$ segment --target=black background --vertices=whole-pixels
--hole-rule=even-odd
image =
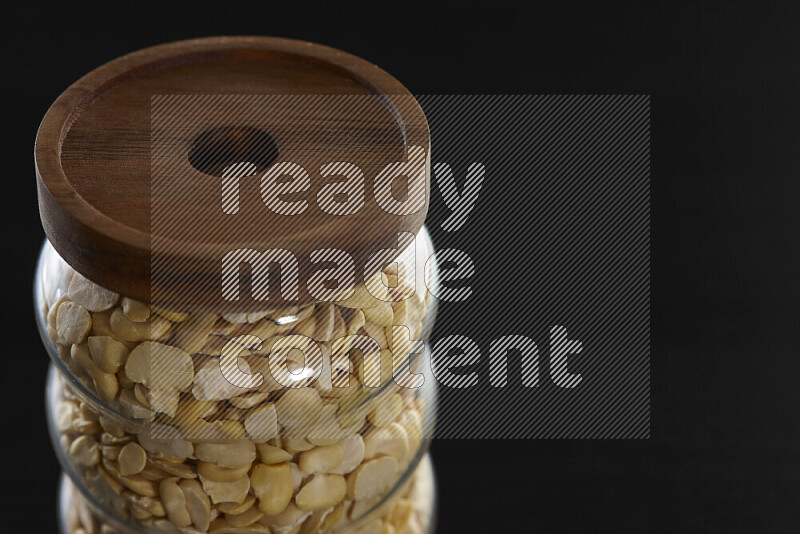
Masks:
[[[463,94],[530,93],[644,93],[652,95],[652,296],[651,439],[638,441],[436,441],[432,448],[439,482],[439,532],[797,532],[800,522],[800,393],[795,385],[800,366],[797,344],[798,310],[797,200],[799,193],[800,8],[790,3],[707,2],[651,8],[644,3],[515,7],[498,2],[437,4],[411,1],[402,3],[378,2],[363,6],[257,3],[107,3],[99,5],[20,3],[4,7],[4,163],[5,252],[2,286],[5,370],[0,376],[4,397],[3,466],[3,532],[54,532],[57,467],[45,430],[42,397],[47,360],[35,333],[30,296],[35,257],[43,237],[36,208],[32,148],[38,122],[60,91],[89,70],[123,53],[165,41],[213,34],[268,34],[318,41],[360,55],[391,72],[415,93]],[[443,308],[436,335],[461,330],[467,318],[483,322],[501,302],[476,302],[451,318]],[[497,211],[472,231],[520,232],[525,254],[524,230]],[[514,305],[526,306],[523,292]]]

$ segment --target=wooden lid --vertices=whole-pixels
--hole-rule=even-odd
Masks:
[[[327,263],[313,263],[309,257],[314,250],[333,248],[344,250],[354,258],[356,284],[363,279],[365,262],[377,250],[398,246],[398,232],[417,233],[423,223],[429,200],[430,138],[424,114],[408,90],[383,70],[352,55],[311,43],[269,37],[214,37],[172,43],[145,49],[111,61],[78,80],[55,101],[43,119],[36,140],[35,159],[41,218],[48,239],[69,265],[98,284],[137,299],[198,309],[232,309],[222,294],[222,260],[229,251],[244,249],[284,249],[298,258],[300,302],[311,299],[305,281]],[[251,298],[251,269],[243,268],[237,309],[265,309],[296,300],[278,291],[277,270],[271,270],[269,305]],[[343,181],[342,172],[353,172],[352,164],[363,172],[363,188],[339,186],[335,195],[329,184]],[[403,164],[421,163],[418,184],[402,171]],[[241,179],[231,173],[235,163],[247,163],[248,172]],[[307,184],[298,173],[290,180],[284,173],[297,170],[296,164],[308,173]],[[350,210],[337,212],[338,201]],[[391,199],[384,194],[390,181]],[[286,214],[306,206],[300,214]],[[362,190],[364,203],[357,209]]]

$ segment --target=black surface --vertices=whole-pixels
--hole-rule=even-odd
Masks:
[[[800,394],[795,385],[800,366],[797,345],[799,318],[797,224],[800,68],[799,8],[787,2],[768,5],[722,2],[651,9],[640,3],[625,7],[534,7],[531,12],[488,1],[472,7],[460,1],[441,8],[428,3],[374,4],[350,10],[334,2],[325,8],[304,4],[288,10],[267,4],[197,3],[130,3],[90,8],[72,4],[19,3],[5,8],[4,113],[10,120],[4,131],[6,242],[2,288],[6,370],[0,377],[4,397],[3,532],[54,532],[57,467],[45,432],[42,401],[46,362],[33,325],[30,294],[34,262],[42,237],[36,206],[32,154],[35,129],[51,101],[76,78],[105,61],[143,46],[186,37],[219,34],[268,34],[307,39],[338,47],[378,63],[417,93],[652,93],[652,168],[653,324],[651,439],[640,441],[438,441],[433,446],[440,491],[439,532],[797,532],[800,528]],[[450,318],[443,308],[437,332],[448,332],[471,314],[477,322],[496,304],[475,302],[469,313]],[[496,213],[494,232],[519,231],[506,225],[503,213]],[[101,13],[100,21],[87,15],[87,10]]]

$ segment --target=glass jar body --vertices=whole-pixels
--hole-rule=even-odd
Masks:
[[[435,302],[427,287],[436,283],[436,267],[426,263],[432,249],[426,232],[421,233],[412,252],[406,251],[378,275],[387,292],[377,297],[365,286],[357,287],[344,299],[243,314],[194,313],[190,310],[166,310],[116,294],[89,281],[71,269],[47,243],[42,250],[35,283],[37,322],[54,365],[47,389],[51,436],[65,471],[85,495],[134,531],[259,532],[257,524],[274,532],[317,532],[362,526],[403,492],[424,458],[435,418],[435,392],[432,382],[419,386],[417,370],[428,364],[429,352],[420,349],[434,324]]]
[[[408,483],[394,492],[381,509],[355,523],[330,532],[337,534],[360,534],[392,532],[399,534],[429,534],[435,531],[435,513],[436,491],[435,478],[430,458],[425,456]],[[147,531],[118,519],[113,513],[94,502],[75,486],[69,477],[62,475],[59,491],[59,529],[61,534],[141,534]],[[242,530],[254,534],[258,533],[257,526],[249,531]],[[302,528],[300,532],[308,532]]]

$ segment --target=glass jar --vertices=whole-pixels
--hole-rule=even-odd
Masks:
[[[98,68],[66,91],[48,112],[37,135],[36,157],[40,210],[47,237],[38,262],[34,292],[37,326],[53,363],[48,385],[48,423],[61,466],[89,504],[88,510],[121,531],[314,533],[334,530],[423,532],[432,511],[411,498],[431,501],[418,483],[435,420],[436,393],[433,381],[423,380],[431,356],[425,347],[436,313],[437,267],[430,238],[423,225],[429,191],[430,145],[425,117],[409,93],[389,75],[362,60],[324,47],[280,39],[247,37],[191,40],[137,52]],[[321,205],[289,220],[280,206],[307,202],[277,198],[305,191],[287,186],[283,170],[302,166],[276,159],[283,154],[306,158],[324,177],[346,173],[345,189],[327,197],[321,181],[298,179]],[[352,194],[350,176],[363,177],[377,198],[363,203],[352,218],[336,205]],[[282,108],[263,110],[263,99],[247,97],[257,86],[272,95],[291,86],[312,109],[279,99]],[[174,131],[161,123],[154,88],[178,95],[169,102],[184,113]],[[331,169],[317,161],[326,153],[368,158],[361,175],[337,158]],[[339,252],[364,271],[330,284]],[[265,289],[272,274],[256,269],[279,262],[277,299]],[[260,172],[261,206],[244,198]],[[159,165],[171,155],[178,161],[162,183]],[[394,189],[393,172],[406,176],[405,192]],[[269,161],[255,144],[267,142],[276,153]],[[199,111],[185,93],[195,93],[208,109]],[[179,199],[187,210],[171,209]],[[84,530],[96,520],[83,518]],[[114,164],[97,164],[102,155]]]
[[[326,341],[315,339],[325,350],[320,370],[306,364],[303,373],[288,374],[286,378],[305,377],[286,386],[271,381],[251,390],[224,383],[222,374],[202,373],[202,369],[218,369],[219,355],[206,353],[231,338],[267,327],[279,338],[308,328],[308,321],[319,321],[319,309],[332,310],[342,332],[355,331],[372,336],[388,326],[361,320],[364,309],[324,303],[240,323],[220,315],[190,342],[191,380],[175,392],[174,404],[157,403],[162,394],[144,385],[130,364],[144,345],[155,343],[171,348],[187,342],[180,329],[193,321],[191,313],[165,312],[119,296],[107,299],[110,308],[86,313],[91,321],[71,344],[64,336],[75,335],[73,326],[59,334],[58,308],[68,305],[70,310],[83,306],[70,299],[70,288],[79,300],[107,292],[73,271],[46,242],[40,257],[36,286],[37,323],[53,363],[48,392],[50,430],[64,470],[100,503],[134,528],[145,527],[167,531],[190,528],[206,533],[211,524],[204,517],[187,525],[187,514],[154,515],[146,506],[165,507],[163,495],[184,493],[179,481],[209,501],[209,510],[238,511],[250,502],[249,514],[261,520],[293,511],[298,524],[342,506],[347,509],[341,525],[359,524],[386,500],[386,496],[413,472],[426,453],[435,418],[435,382],[427,380],[422,387],[404,387],[401,373],[430,363],[427,349],[418,357],[383,348],[370,369],[365,355],[341,346],[344,365],[332,367],[336,332]],[[389,310],[404,307],[404,325],[418,338],[427,339],[435,312],[435,298],[415,296]],[[261,351],[244,352],[249,371],[260,369],[267,356]],[[134,341],[131,327],[163,320],[166,327],[146,328],[144,337]],[[309,503],[302,490],[324,480]],[[425,252],[431,245],[424,232],[416,248]],[[284,497],[278,497],[279,471],[284,472]],[[292,400],[289,396],[298,394],[309,395]],[[260,418],[267,409],[271,419]],[[76,280],[83,289],[76,293]]]

